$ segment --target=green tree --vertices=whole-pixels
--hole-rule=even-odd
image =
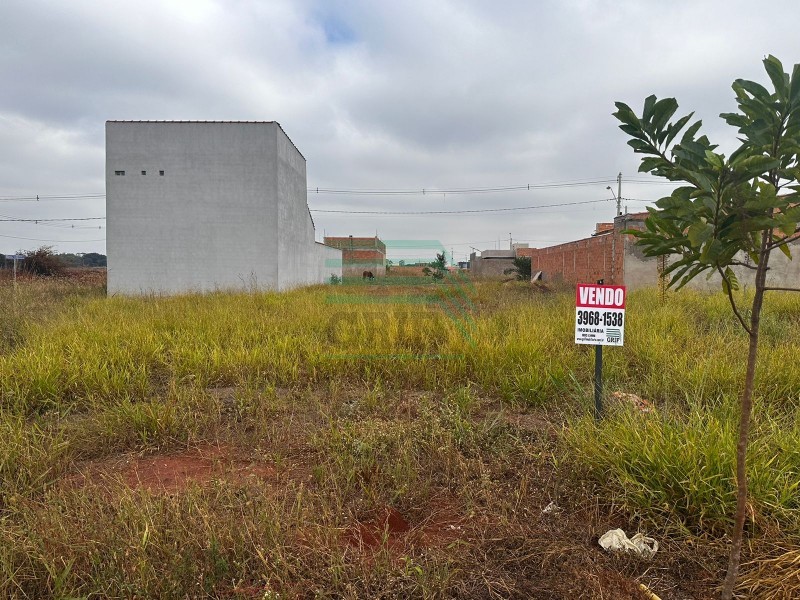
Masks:
[[[85,253],[82,258],[82,265],[88,267],[107,267],[107,257],[102,254],[90,252],[91,253]]]
[[[82,266],[82,261],[81,257],[75,254],[71,253],[61,253],[56,255],[56,256],[62,263],[65,267],[70,267],[70,268]]]
[[[448,272],[445,255],[444,253],[437,253],[436,260],[430,263],[423,268],[423,273],[427,276],[432,276],[436,280],[441,280]]]
[[[523,256],[524,257],[515,257],[513,260],[513,267],[504,270],[504,274],[514,274],[517,281],[530,281],[531,277],[531,258]]]
[[[800,206],[798,200],[800,172],[800,65],[795,65],[790,77],[776,57],[770,56],[762,61],[773,88],[772,92],[756,82],[738,79],[732,84],[739,112],[720,114],[724,121],[738,130],[740,144],[729,157],[717,152],[705,135],[697,137],[702,122],[690,123],[693,113],[671,122],[679,104],[672,98],[658,99],[652,95],[645,100],[642,114],[638,117],[625,103],[617,102],[615,116],[621,123],[620,128],[632,138],[628,143],[636,153],[643,154],[639,170],[684,184],[656,203],[657,209],[652,209],[644,231],[631,231],[648,256],[672,255],[678,258],[665,269],[671,278],[669,284],[680,288],[701,273],[718,274],[735,316],[749,337],[746,373],[741,397],[736,459],[737,501],[728,569],[722,591],[722,599],[729,600],[732,596],[739,566],[747,501],[746,457],[759,338],[760,316],[766,291],[780,289],[799,291],[768,286],[767,277],[771,253],[777,249],[791,258],[789,243],[799,237]],[[734,267],[753,272],[755,288],[749,313],[738,306],[744,300],[733,292],[739,287]]]

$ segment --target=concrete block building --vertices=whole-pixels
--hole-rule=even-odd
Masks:
[[[515,249],[509,249],[507,250],[484,250],[479,253],[474,252],[470,255],[469,266],[470,271],[473,276],[483,278],[499,278],[504,277],[504,271],[514,267],[514,259],[517,255]]]
[[[106,126],[106,166],[108,293],[136,294],[201,292],[222,289],[283,289],[328,281],[331,275],[341,276],[341,250],[315,242],[314,224],[307,205],[306,161],[277,122],[107,121]]]

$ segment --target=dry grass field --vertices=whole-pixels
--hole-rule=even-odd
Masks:
[[[95,277],[21,281],[15,294],[7,280],[0,283],[0,594],[10,598],[588,598],[647,599],[641,583],[664,600],[711,598],[725,571],[729,520],[735,502],[733,472],[737,392],[743,380],[746,339],[737,328],[724,298],[681,292],[661,300],[655,291],[636,292],[629,297],[625,347],[606,351],[607,417],[597,424],[591,417],[593,350],[573,344],[574,294],[516,283],[416,282],[320,286],[291,292],[107,299],[102,281]],[[750,467],[752,495],[740,592],[744,597],[786,599],[800,596],[800,340],[800,298],[774,295],[765,309]],[[656,537],[661,547],[652,560],[602,551],[597,536],[615,527]],[[616,391],[636,394],[653,404],[649,413],[611,395]]]

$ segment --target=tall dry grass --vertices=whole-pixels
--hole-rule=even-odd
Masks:
[[[607,499],[650,521],[692,534],[719,535],[724,531],[733,498],[733,439],[736,399],[743,377],[745,342],[723,298],[681,291],[662,302],[654,291],[636,292],[629,297],[625,347],[606,351],[606,389],[636,393],[654,402],[657,412],[640,416],[616,406],[600,424],[580,417],[591,409],[592,348],[573,345],[574,299],[571,294],[534,292],[525,285],[488,283],[324,286],[285,293],[221,293],[183,297],[106,298],[98,287],[29,281],[13,298],[8,287],[1,288],[0,363],[0,595],[15,597],[121,596],[128,597],[213,596],[248,597],[236,590],[305,595],[427,597],[482,588],[469,569],[470,551],[488,553],[486,540],[463,551],[445,548],[404,554],[402,569],[385,546],[372,564],[355,563],[341,533],[387,504],[420,515],[444,496],[465,511],[510,528],[530,493],[527,470],[549,453],[487,412],[486,406],[525,409],[536,406],[571,416],[564,430],[565,463]],[[795,544],[800,480],[799,353],[800,298],[775,294],[767,305],[757,381],[758,403],[752,448],[752,536],[768,530]],[[286,474],[275,486],[224,481],[171,496],[133,489],[115,480],[90,481],[78,487],[65,485],[82,463],[130,452],[167,452],[207,443],[232,445]],[[514,575],[497,566],[498,590],[514,588]]]

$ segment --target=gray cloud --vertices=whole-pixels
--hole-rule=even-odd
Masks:
[[[775,1],[758,11],[741,0],[655,2],[596,0],[485,3],[481,0],[389,3],[309,0],[125,0],[103,4],[88,0],[5,0],[0,11],[0,197],[103,192],[105,119],[277,119],[308,160],[309,185],[340,188],[437,188],[498,186],[594,178],[635,177],[638,163],[611,115],[615,99],[639,107],[648,94],[677,97],[684,112],[696,110],[710,136],[729,149],[736,137],[716,116],[734,107],[730,84],[737,76],[763,80],[760,58],[771,52],[790,65],[798,61],[795,28],[799,10],[792,0]],[[382,218],[315,214],[318,230],[341,235],[378,233],[389,239],[440,239],[462,256],[473,246],[511,236],[538,244],[583,236],[614,213],[610,203],[526,212],[460,216]],[[610,197],[605,184],[586,187],[475,196],[354,197],[309,195],[310,207],[379,210],[460,209],[574,202]],[[29,217],[94,216],[104,208],[94,199],[63,202],[22,203],[0,202],[0,214]],[[99,237],[90,231],[0,223],[0,236],[79,240]],[[626,182],[622,193],[629,198],[657,198],[665,187]],[[0,237],[0,252],[35,246],[36,242]],[[58,244],[59,249],[104,250],[100,242]]]

